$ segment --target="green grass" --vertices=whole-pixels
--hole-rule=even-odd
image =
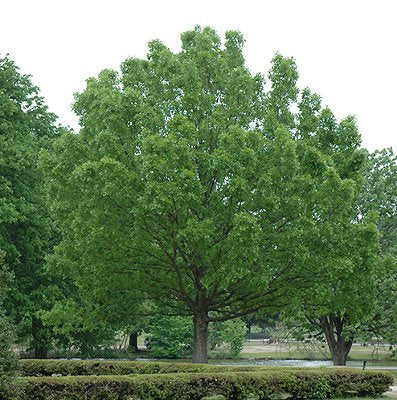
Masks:
[[[323,347],[306,345],[302,343],[284,343],[268,345],[264,345],[259,341],[247,341],[241,354],[240,357],[247,358],[261,358],[284,359],[305,359],[316,360],[331,359],[330,354],[325,345]],[[375,360],[382,361],[382,365],[386,365],[383,363],[390,361],[393,366],[393,362],[390,358],[390,353],[387,348],[379,347],[354,345],[349,354],[349,360],[355,361],[370,360]],[[394,365],[397,365],[397,361],[394,359]]]
[[[397,399],[397,394],[389,394],[381,397],[375,398],[351,398],[334,399],[337,400],[378,400],[393,399]]]

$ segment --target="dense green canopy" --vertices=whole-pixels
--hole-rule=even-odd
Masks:
[[[37,315],[38,311],[50,307],[53,287],[43,269],[45,254],[49,251],[54,235],[53,224],[45,203],[45,194],[42,174],[37,167],[38,154],[41,148],[48,147],[53,138],[57,136],[59,130],[55,126],[55,116],[48,112],[43,100],[39,95],[38,89],[32,85],[29,76],[22,75],[9,57],[0,58],[0,234],[0,250],[5,253],[5,263],[14,276],[12,288],[5,302],[6,311],[16,323],[19,339],[27,338],[36,349],[44,346],[48,340],[48,332],[44,329]]]
[[[305,90],[302,94],[298,129],[299,135],[298,139],[310,144],[318,149],[332,161],[336,172],[341,179],[349,179],[353,195],[345,204],[343,214],[337,215],[331,214],[329,221],[321,221],[328,226],[325,230],[329,245],[323,248],[318,261],[318,270],[322,271],[320,279],[301,293],[303,297],[298,309],[306,320],[308,333],[312,334],[319,330],[325,336],[335,364],[344,365],[357,331],[357,327],[363,324],[374,308],[376,299],[376,282],[381,272],[381,264],[378,257],[379,249],[379,235],[376,225],[378,218],[368,210],[365,214],[359,212],[360,194],[365,180],[362,173],[366,160],[365,152],[359,149],[361,139],[353,117],[349,116],[338,123],[329,108],[321,108],[321,98]],[[296,322],[296,309],[294,309],[294,317]]]
[[[397,305],[396,301],[397,289],[397,155],[389,148],[369,154],[364,171],[365,181],[361,193],[359,207],[359,211],[363,216],[375,209],[379,216],[378,226],[381,236],[380,240],[381,272],[376,281],[376,287],[372,294],[376,300],[375,308],[369,316],[367,323],[362,327],[370,336],[375,335],[386,340],[390,343],[395,343],[397,338]]]
[[[263,76],[251,74],[244,64],[242,35],[237,32],[226,32],[224,46],[214,30],[197,28],[182,35],[182,50],[175,54],[159,41],[150,42],[148,60],[128,59],[121,65],[121,73],[105,69],[97,78],[89,78],[85,91],[76,96],[75,110],[80,117],[81,130],[79,134],[66,133],[56,143],[52,152],[43,154],[42,162],[47,172],[52,207],[61,225],[64,238],[57,251],[71,259],[77,284],[94,299],[111,302],[110,293],[124,293],[122,306],[134,311],[134,304],[145,299],[155,302],[163,314],[192,315],[195,327],[195,361],[206,361],[206,342],[209,322],[225,320],[264,308],[279,307],[293,302],[297,292],[323,273],[323,258],[335,243],[345,243],[349,234],[345,232],[355,194],[355,185],[348,172],[354,159],[341,152],[339,160],[329,154],[335,146],[348,146],[353,123],[348,119],[337,126],[340,142],[332,142],[330,125],[336,124],[331,113],[326,108],[318,116],[316,98],[304,91],[298,115],[291,112],[291,107],[297,100],[297,71],[293,60],[276,55],[269,75],[271,90],[265,92]],[[313,123],[321,140],[311,140]],[[367,233],[357,226],[359,235],[371,234],[371,229]]]

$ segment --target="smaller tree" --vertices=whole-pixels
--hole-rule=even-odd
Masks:
[[[317,231],[322,233],[317,239],[314,235],[306,265],[313,271],[313,283],[299,293],[303,297],[298,309],[294,308],[293,316],[302,315],[309,332],[320,330],[326,340],[335,365],[344,365],[360,325],[365,324],[367,317],[372,311],[376,300],[375,285],[380,273],[379,253],[379,233],[376,226],[376,216],[369,213],[363,214],[357,211],[359,195],[363,180],[362,170],[365,163],[365,152],[360,149],[361,138],[353,116],[349,116],[338,122],[329,107],[322,108],[321,97],[306,89],[302,91],[300,101],[296,103],[296,97],[289,96],[295,103],[299,111],[295,118],[294,137],[299,147],[305,149],[301,154],[305,161],[305,169],[314,175],[319,172],[327,165],[332,171],[333,179],[344,183],[349,195],[344,197],[344,206],[338,209],[331,203],[344,194],[330,186],[328,192],[323,192],[325,203],[315,201],[312,215]],[[318,155],[311,160],[306,157],[309,153]],[[285,93],[296,93],[291,89],[283,88]],[[279,114],[278,120],[283,120]]]
[[[92,357],[95,352],[104,345],[115,342],[115,329],[104,321],[99,318],[98,313],[93,304],[82,301],[79,297],[75,297],[57,301],[51,310],[42,312],[41,317],[46,327],[53,330],[57,340],[57,344],[65,350],[73,348],[79,350],[82,357]]]
[[[397,307],[396,303],[397,289],[397,156],[392,149],[388,148],[368,155],[364,170],[365,181],[360,194],[360,200],[357,211],[362,215],[368,215],[373,209],[379,214],[378,227],[380,234],[380,261],[381,271],[376,282],[376,302],[375,307],[368,319],[368,323],[363,328],[369,336],[375,335],[393,344],[397,344]]]
[[[128,333],[130,337],[130,350],[137,350],[137,335],[142,332],[146,320],[142,317],[138,318],[136,314],[150,314],[141,301],[127,297],[128,282],[122,279],[112,285],[111,290],[105,281],[102,285],[94,286],[74,279],[73,272],[79,265],[78,257],[66,257],[62,244],[55,247],[56,252],[47,256],[46,271],[53,281],[58,283],[58,292],[51,309],[41,311],[40,317],[46,327],[54,332],[57,342],[64,350],[72,348],[79,350],[84,358],[93,354],[100,348],[115,343],[117,334]]]

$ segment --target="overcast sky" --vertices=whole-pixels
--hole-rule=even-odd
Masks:
[[[117,68],[124,59],[130,56],[146,57],[148,40],[158,38],[175,51],[179,50],[179,33],[193,28],[196,24],[213,26],[222,36],[226,30],[240,30],[246,38],[245,53],[248,67],[254,72],[267,72],[272,56],[278,51],[284,55],[295,57],[300,71],[300,87],[308,86],[323,97],[325,104],[330,106],[339,119],[350,113],[356,115],[363,140],[363,145],[371,150],[391,146],[397,149],[396,99],[397,85],[397,0],[367,0],[246,0],[242,1],[226,0],[145,0],[141,1],[113,0],[0,0],[0,55],[10,54],[22,71],[33,75],[33,82],[39,86],[51,110],[59,116],[62,123],[77,128],[77,120],[70,108],[74,92],[83,90],[86,78],[97,75],[102,68]]]

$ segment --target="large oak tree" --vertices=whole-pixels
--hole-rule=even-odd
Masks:
[[[244,64],[242,35],[237,32],[226,32],[224,46],[214,30],[197,28],[182,35],[182,50],[175,54],[159,41],[150,42],[147,60],[131,58],[122,63],[121,72],[103,70],[97,78],[88,79],[85,91],[77,95],[74,109],[80,117],[81,131],[77,134],[66,133],[42,159],[47,173],[52,206],[63,231],[63,239],[57,250],[73,260],[75,280],[79,287],[97,301],[112,301],[112,293],[124,294],[123,306],[134,312],[134,304],[145,299],[154,302],[164,315],[190,315],[194,323],[194,362],[207,362],[208,322],[228,320],[264,308],[277,307],[291,303],[299,289],[307,285],[316,276],[315,263],[309,262],[328,246],[325,225],[318,222],[324,216],[343,214],[345,205],[353,195],[350,182],[339,175],[332,161],[317,148],[294,139],[294,119],[289,106],[298,93],[288,84],[297,80],[297,70],[290,68],[292,60],[276,55],[269,77],[273,87],[266,93],[262,75],[252,75]]]

